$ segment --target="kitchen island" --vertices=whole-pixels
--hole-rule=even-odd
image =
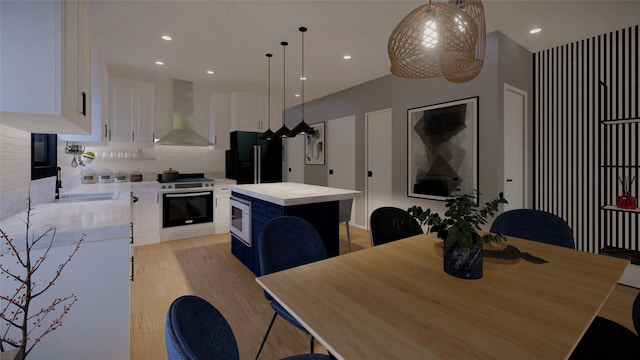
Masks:
[[[241,240],[241,236],[234,232],[232,224],[232,253],[256,275],[260,275],[260,261],[257,249],[257,242],[262,227],[269,219],[280,216],[295,216],[305,219],[314,226],[322,238],[329,256],[337,256],[339,252],[339,200],[352,199],[359,195],[360,191],[288,182],[281,183],[253,184],[230,186],[232,201],[232,223],[239,218],[234,219],[233,198],[248,205],[250,214],[250,231],[245,233],[248,237]]]

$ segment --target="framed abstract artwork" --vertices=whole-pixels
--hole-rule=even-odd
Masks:
[[[305,164],[310,165],[325,165],[325,125],[323,121],[319,123],[309,125],[316,130],[316,133],[312,135],[307,134],[305,144]]]
[[[474,193],[478,188],[478,96],[454,101],[421,107],[408,110],[408,135],[407,142],[408,174],[407,195],[411,197],[439,200],[445,200],[457,193]]]

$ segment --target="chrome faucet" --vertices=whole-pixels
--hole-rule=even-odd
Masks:
[[[59,189],[62,188],[61,171],[61,167],[57,167],[56,185],[55,190],[55,199],[59,199],[59,195],[60,195]]]

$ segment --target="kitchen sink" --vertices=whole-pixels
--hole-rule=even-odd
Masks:
[[[78,193],[64,194],[60,194],[59,199],[54,199],[53,202],[86,202],[90,201],[113,200],[117,200],[119,197],[119,192],[97,192],[95,193]]]

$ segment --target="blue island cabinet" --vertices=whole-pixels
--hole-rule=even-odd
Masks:
[[[302,218],[306,220],[314,226],[323,240],[328,254],[330,257],[339,255],[339,205],[338,201],[332,201],[297,205],[287,206],[282,206],[234,192],[231,193],[233,197],[241,198],[251,202],[251,222],[252,226],[251,231],[251,246],[246,245],[232,235],[231,244],[232,254],[235,256],[257,276],[262,275],[260,271],[260,260],[257,246],[260,233],[265,223],[270,219],[281,216],[294,216]]]

